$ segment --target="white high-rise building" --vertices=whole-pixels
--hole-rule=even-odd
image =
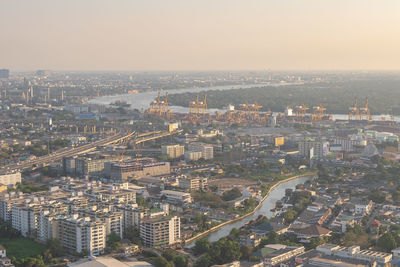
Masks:
[[[38,224],[38,219],[40,211],[40,207],[36,205],[36,206],[24,204],[14,204],[11,209],[11,221],[12,227],[20,232],[22,236],[26,237],[32,235],[37,228]]]
[[[203,145],[202,148],[202,158],[204,158],[206,160],[213,159],[214,155],[213,154],[213,146],[208,144],[207,145]]]
[[[141,209],[134,205],[126,205],[122,206],[118,206],[114,209],[122,213],[123,219],[123,229],[125,229],[131,227],[135,227],[139,228],[140,226],[141,221],[146,215],[147,217],[147,210]]]
[[[163,245],[169,245],[178,243],[181,241],[180,222],[180,218],[176,216],[161,216],[153,218],[146,218],[142,220],[140,227],[140,236],[142,240],[144,245],[148,247],[153,247]]]
[[[57,224],[55,226],[56,234],[55,238],[59,239],[62,246],[71,252],[75,252],[80,253],[87,250],[90,255],[99,255],[103,253],[106,245],[106,224],[103,222],[94,222],[89,218],[79,218],[78,215],[73,215],[70,217],[59,217],[52,221]]]
[[[13,173],[0,175],[0,184],[2,184],[8,186],[14,186],[16,183],[21,182],[21,173],[19,172],[15,172],[17,173]]]
[[[184,146],[182,146],[177,144],[175,145],[170,145],[162,146],[162,153],[163,155],[167,155],[171,158],[178,158],[184,155]]]

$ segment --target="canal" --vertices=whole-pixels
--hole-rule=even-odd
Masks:
[[[280,200],[285,194],[285,189],[295,189],[296,185],[301,184],[313,178],[313,176],[300,177],[300,178],[288,181],[277,186],[273,189],[264,201],[259,209],[252,215],[243,219],[243,220],[232,223],[225,226],[208,235],[207,238],[210,242],[214,242],[219,240],[219,239],[228,235],[233,228],[239,228],[243,226],[248,222],[255,219],[260,215],[263,215],[270,219],[273,215],[273,212],[271,211],[275,206],[276,201]],[[188,248],[194,245],[194,241],[193,243],[187,245]]]

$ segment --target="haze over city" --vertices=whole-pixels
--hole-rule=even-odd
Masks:
[[[400,263],[400,0],[63,0],[0,0],[0,267],[371,267],[396,267]]]
[[[196,1],[160,0],[132,1],[78,0],[60,1],[44,0],[30,1],[0,0],[0,33],[1,39],[0,46],[1,66],[17,70],[51,69],[56,70],[269,70],[397,70],[400,59],[400,2],[396,0],[373,1],[357,0],[350,1],[346,0],[327,1],[313,0],[284,1],[256,0],[243,1],[229,0],[208,0]]]

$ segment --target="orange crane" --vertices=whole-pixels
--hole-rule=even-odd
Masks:
[[[189,104],[190,111],[191,115],[193,113],[198,113],[198,106],[199,98],[199,94],[196,95],[196,99],[195,101],[191,101]]]
[[[164,119],[168,119],[172,118],[173,114],[173,113],[170,109],[169,111],[168,102],[168,91],[166,94],[164,98],[165,99],[161,99],[160,92],[158,92],[158,95],[156,99],[150,104],[150,108],[146,110],[146,113],[156,116],[166,118]]]
[[[204,97],[203,101],[200,101],[199,98],[199,94],[197,94],[196,97],[195,101],[191,101],[189,104],[190,112],[192,114],[206,114],[207,112],[207,94],[204,95]]]
[[[317,105],[319,106],[314,106],[313,108],[313,112],[311,116],[311,119],[314,121],[318,121],[322,120],[325,115],[326,108],[325,108],[321,105]]]
[[[260,117],[259,112],[259,110],[263,107],[260,105],[255,101],[254,104],[253,104],[250,106],[252,114],[252,118],[254,121],[259,120]]]
[[[353,107],[350,107],[349,110],[349,120],[352,120],[354,118],[356,120],[358,120],[360,117],[359,110],[357,106],[357,96],[356,98],[355,96],[354,101]]]
[[[371,119],[369,105],[368,101],[368,97],[366,97],[366,103],[364,107],[360,108],[360,112],[359,116],[360,120],[363,120],[365,115],[365,120],[370,121]]]
[[[306,113],[309,108],[303,104],[299,106],[297,106],[295,107],[296,117],[305,117]]]

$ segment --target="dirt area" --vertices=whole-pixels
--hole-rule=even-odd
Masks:
[[[215,185],[219,187],[217,188],[229,188],[237,186],[249,186],[256,185],[257,183],[257,181],[248,180],[244,179],[236,178],[224,178],[215,180],[209,182],[210,185]]]

